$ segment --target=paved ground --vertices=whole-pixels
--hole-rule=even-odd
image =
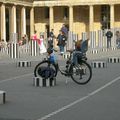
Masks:
[[[35,66],[38,62],[37,60],[43,58],[39,57],[27,58],[32,61],[32,67],[24,68],[20,68],[16,67],[16,60],[7,60],[1,57],[0,66],[0,89],[6,91],[7,95],[7,100],[6,104],[0,106],[0,120],[81,120],[79,119],[86,120],[120,120],[120,96],[119,92],[120,86],[120,63],[113,63],[115,64],[109,63],[107,64],[107,68],[103,68],[97,69],[93,68],[93,75],[92,79],[88,84],[84,85],[78,85],[69,79],[67,85],[65,81],[67,79],[59,74],[57,77],[57,85],[53,87],[43,88],[33,86],[33,71]],[[91,63],[91,60],[96,59],[107,60],[108,56],[120,56],[120,51],[112,51],[110,52],[97,54],[93,55],[89,54],[87,55],[89,59],[88,62]],[[63,61],[60,61],[60,64],[64,66]]]

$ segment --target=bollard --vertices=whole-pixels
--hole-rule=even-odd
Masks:
[[[31,62],[29,61],[20,61],[18,62],[17,62],[16,66],[19,67],[31,67]]]
[[[120,58],[118,57],[109,57],[108,59],[108,63],[120,63]]]
[[[19,58],[19,44],[17,43],[10,43],[10,44],[9,50],[10,58]]]
[[[33,80],[33,85],[37,87],[49,87],[57,85],[56,84],[56,78],[55,77],[51,78],[45,79],[41,77],[34,77]]]
[[[64,53],[63,56],[64,59],[68,59],[70,57],[70,53]]]
[[[0,104],[5,104],[6,100],[6,92],[5,91],[1,91],[0,89]]]
[[[105,61],[92,61],[91,65],[93,69],[94,68],[106,68],[107,66],[107,62]]]

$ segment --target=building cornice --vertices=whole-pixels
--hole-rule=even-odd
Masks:
[[[64,1],[58,0],[60,1],[56,0],[58,1],[34,1],[33,4],[34,7],[47,6],[71,6],[86,5],[102,5],[109,4],[107,5],[114,4],[120,4],[120,0],[81,0],[77,1],[79,0],[69,1],[68,0]]]
[[[55,0],[51,1],[53,0],[49,1],[39,1],[29,2],[22,0],[0,0],[0,3],[11,4],[18,5],[27,6],[34,7],[38,7],[49,6],[47,7],[52,6],[76,6],[83,5],[81,6],[85,5],[83,6],[88,5],[102,5],[109,4],[107,5],[116,4],[120,4],[120,0],[76,0],[72,1],[66,0],[58,0],[60,1],[56,0],[58,1]]]
[[[18,0],[0,0],[1,3],[8,4],[20,5],[25,6],[31,6],[29,7],[33,6],[33,3],[31,2],[22,1]]]

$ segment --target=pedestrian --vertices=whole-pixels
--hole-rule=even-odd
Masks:
[[[113,36],[113,34],[109,29],[106,34],[107,40],[107,48],[111,47],[111,39]]]
[[[120,48],[120,32],[118,31],[116,31],[116,42],[117,48]]]
[[[33,36],[32,34],[32,38],[30,38],[34,41],[36,41],[38,39],[37,35],[37,31],[35,29]]]
[[[64,53],[64,46],[65,48],[67,38],[66,37],[62,31],[60,29],[58,36],[57,37],[58,43],[57,44],[59,47],[61,55]]]
[[[51,29],[50,34],[49,32],[48,44],[48,48],[51,46],[53,46],[55,36],[54,33],[54,29]]]
[[[42,35],[40,35],[40,39],[38,39],[38,44],[40,48],[40,54],[46,53],[47,52],[46,48],[44,44],[44,36]]]
[[[68,37],[68,30],[66,26],[64,25],[66,24],[63,24],[61,30],[66,37],[67,39]]]

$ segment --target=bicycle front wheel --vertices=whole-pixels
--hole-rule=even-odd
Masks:
[[[81,60],[81,62],[79,64],[75,65],[71,64],[69,72],[70,72],[72,80],[76,83],[82,85],[86,84],[91,80],[92,74],[92,70],[90,65],[85,61]]]
[[[54,76],[55,78],[57,75],[57,71],[58,73],[57,66],[56,65],[51,63],[47,60],[45,61],[40,62],[38,65],[37,64],[34,70],[34,76],[37,77],[44,77],[42,76],[41,75],[41,69],[49,66],[49,68],[51,68],[55,71]]]

